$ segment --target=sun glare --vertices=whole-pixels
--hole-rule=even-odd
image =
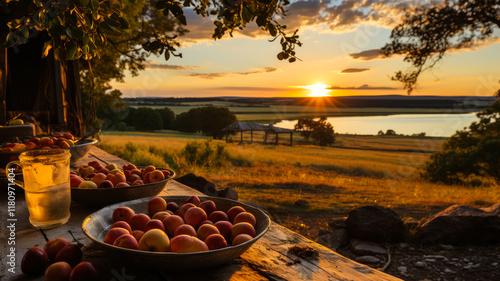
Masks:
[[[327,97],[331,95],[327,94],[332,90],[328,89],[330,86],[322,84],[316,84],[314,85],[305,86],[304,88],[310,90],[311,92],[311,93],[307,95],[310,97]]]

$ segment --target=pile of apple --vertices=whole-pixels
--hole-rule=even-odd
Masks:
[[[114,223],[106,235],[103,242],[120,247],[145,251],[185,253],[206,251],[224,248],[230,246],[236,246],[253,239],[256,234],[255,228],[256,220],[253,215],[240,206],[235,206],[224,212],[218,209],[212,200],[201,202],[197,196],[192,196],[181,206],[174,202],[166,202],[162,197],[154,197],[148,203],[148,215],[143,213],[136,214],[131,208],[123,206],[115,209],[112,216]]]
[[[73,135],[69,133],[65,133],[63,134],[59,134],[54,136],[34,137],[21,143],[7,143],[3,146],[1,150],[2,152],[21,151],[37,149],[54,149],[67,148],[75,145],[75,139]]]
[[[23,257],[21,264],[21,271],[27,275],[39,275],[44,273],[44,281],[54,281],[67,280],[71,281],[90,280],[99,280],[100,274],[91,262],[81,262],[82,258],[82,250],[76,245],[63,238],[57,238],[49,241],[45,244],[44,249],[38,247],[34,247],[28,250]]]
[[[86,189],[109,188],[125,187],[137,185],[142,185],[148,183],[153,183],[158,182],[170,177],[170,172],[167,170],[158,170],[153,166],[149,166],[139,169],[134,164],[127,164],[122,166],[122,169],[117,168],[116,164],[112,163],[105,166],[101,165],[98,161],[91,161],[86,165],[81,165],[78,170],[78,173],[72,171],[70,177],[70,185],[74,188]]]

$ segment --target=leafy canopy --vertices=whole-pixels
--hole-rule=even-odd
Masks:
[[[295,126],[295,130],[299,131],[302,136],[306,138],[306,141],[308,141],[310,136],[318,144],[321,146],[325,146],[332,145],[335,141],[335,135],[333,127],[330,123],[326,121],[326,117],[322,117],[316,121],[312,118],[300,118]]]
[[[382,48],[383,54],[387,56],[398,55],[404,55],[404,61],[411,63],[412,67],[407,72],[399,71],[391,78],[402,83],[409,94],[413,91],[419,77],[422,72],[435,66],[437,62],[441,60],[447,51],[469,47],[479,41],[492,37],[494,29],[500,27],[500,19],[499,15],[500,5],[500,0],[461,0],[457,1],[445,1],[430,8],[421,8],[406,13],[402,22],[393,29],[390,37],[391,41]]]
[[[46,42],[42,54],[44,58],[52,48],[56,58],[73,60],[81,58],[88,60],[100,56],[102,47],[107,44],[111,37],[121,34],[137,32],[131,29],[131,24],[126,15],[127,11],[119,0],[6,0],[0,2],[1,29],[2,41],[5,37],[5,46],[9,47],[27,42],[30,35],[30,29],[48,32],[51,39]],[[243,29],[249,22],[255,22],[263,30],[269,33],[275,40],[279,38],[282,50],[278,55],[278,59],[287,59],[291,62],[296,60],[294,49],[296,45],[301,45],[296,31],[289,37],[285,32],[286,26],[279,24],[278,18],[286,16],[285,6],[289,4],[289,0],[187,0],[183,1],[169,0],[154,1],[154,10],[146,9],[151,13],[151,17],[143,17],[143,22],[147,25],[149,20],[154,20],[156,14],[161,13],[167,21],[172,21],[178,26],[184,26],[188,23],[183,9],[191,9],[202,17],[212,19],[215,28],[212,38],[219,39],[228,34],[232,36],[235,29]],[[143,41],[137,40],[145,51],[158,55],[164,55],[166,61],[172,56],[182,56],[175,50],[180,44],[175,40],[179,32],[170,34],[154,32],[142,34]],[[152,8],[153,3],[147,4],[139,0],[129,2],[141,6]]]

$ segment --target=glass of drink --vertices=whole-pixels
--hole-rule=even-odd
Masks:
[[[16,184],[22,187],[25,191],[25,199],[28,209],[30,215],[29,219],[31,224],[36,227],[44,229],[58,226],[68,222],[70,215],[71,194],[70,181],[70,161],[71,155],[69,150],[59,149],[43,149],[28,151],[21,153],[19,157],[19,161],[13,161],[7,164],[6,171],[13,165],[18,165],[22,167],[23,171],[23,182],[15,181]]]

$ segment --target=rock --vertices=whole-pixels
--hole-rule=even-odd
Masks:
[[[454,249],[455,248],[451,245],[442,244],[438,245],[444,250],[450,251]]]
[[[351,241],[351,244],[352,250],[355,254],[360,255],[375,255],[377,254],[386,255],[388,251],[378,244],[369,241],[365,241],[357,239],[355,239]]]
[[[226,198],[234,200],[238,200],[238,195],[237,191],[230,187],[225,188],[227,189],[221,190],[219,191],[217,196],[219,197]]]
[[[199,176],[194,175],[193,173],[189,173],[182,177],[174,179],[177,181],[183,184],[193,188],[207,195],[212,196],[217,196],[217,191],[214,183],[208,181],[204,178]]]
[[[295,201],[293,205],[293,206],[300,207],[309,207],[309,205],[308,201],[302,199],[298,199],[300,200]]]
[[[401,240],[404,236],[404,223],[396,213],[390,209],[379,206],[365,206],[355,209],[350,212],[346,222],[347,227],[353,237],[377,242],[390,241],[396,241]]]
[[[355,258],[355,261],[360,263],[367,264],[372,264],[380,262],[380,259],[376,257],[366,255],[368,256],[360,256]]]
[[[345,228],[347,227],[345,222],[346,222],[347,217],[342,217],[338,218],[331,219],[333,220],[328,223],[328,224],[330,228],[335,229],[341,228]]]
[[[500,242],[500,202],[488,208],[483,209],[459,205],[454,205],[435,215],[423,223],[421,227],[416,230],[416,237],[425,242],[440,242],[448,244],[469,244],[496,243]]]
[[[422,261],[417,261],[416,263],[415,261],[415,266],[419,268],[423,268],[426,267],[426,263]]]
[[[400,266],[397,268],[400,273],[405,274],[406,274],[407,270],[407,267],[405,266]]]
[[[350,239],[350,235],[346,229],[340,228],[342,229],[336,229],[328,233],[318,237],[318,243],[332,249],[336,250],[339,248],[348,244]]]

